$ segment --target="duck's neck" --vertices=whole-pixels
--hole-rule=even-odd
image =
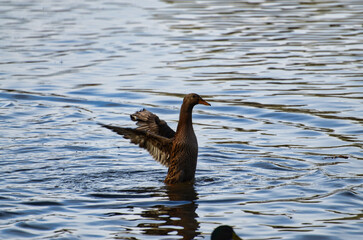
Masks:
[[[188,131],[193,130],[192,123],[192,112],[193,106],[186,104],[183,103],[181,107],[179,118],[178,126],[177,127],[177,132]]]

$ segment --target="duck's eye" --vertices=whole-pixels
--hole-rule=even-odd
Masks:
[[[194,93],[193,98],[197,98],[197,95],[195,94]]]

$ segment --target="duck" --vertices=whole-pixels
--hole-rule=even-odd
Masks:
[[[211,240],[242,240],[234,231],[232,227],[227,225],[222,225],[214,229],[211,236]]]
[[[188,93],[184,98],[180,110],[179,119],[176,132],[167,125],[166,121],[162,120],[155,114],[145,109],[136,112],[130,115],[131,120],[136,122],[137,128],[121,127],[111,125],[101,124],[101,126],[111,130],[122,136],[126,139],[129,139],[131,143],[135,144],[142,148],[146,149],[155,160],[168,168],[167,174],[164,180],[165,184],[170,184],[194,182],[198,155],[198,142],[193,128],[192,119],[192,112],[194,107],[198,104],[212,106],[196,93]]]

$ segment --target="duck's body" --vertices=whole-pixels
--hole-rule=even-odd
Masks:
[[[144,109],[131,115],[131,119],[139,126],[135,129],[118,127],[107,125],[101,125],[114,131],[128,139],[130,139],[132,143],[137,144],[141,147],[147,149],[154,158],[162,164],[168,167],[168,172],[164,182],[169,184],[194,181],[197,162],[198,150],[198,146],[197,139],[192,126],[192,109],[197,104],[211,105],[196,94],[192,93],[185,96],[181,107],[177,131],[175,132],[167,125],[165,121],[161,120],[154,114]]]

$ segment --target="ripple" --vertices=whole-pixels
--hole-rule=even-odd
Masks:
[[[20,228],[36,230],[41,231],[47,231],[56,229],[59,225],[60,224],[50,223],[32,222],[21,222],[15,225]]]
[[[3,236],[14,237],[31,238],[39,236],[39,235],[31,233],[32,232],[17,229],[9,228],[10,229],[5,229],[1,231],[3,235]]]
[[[62,204],[57,202],[49,201],[33,201],[29,202],[23,202],[22,204],[33,206],[61,206]]]

